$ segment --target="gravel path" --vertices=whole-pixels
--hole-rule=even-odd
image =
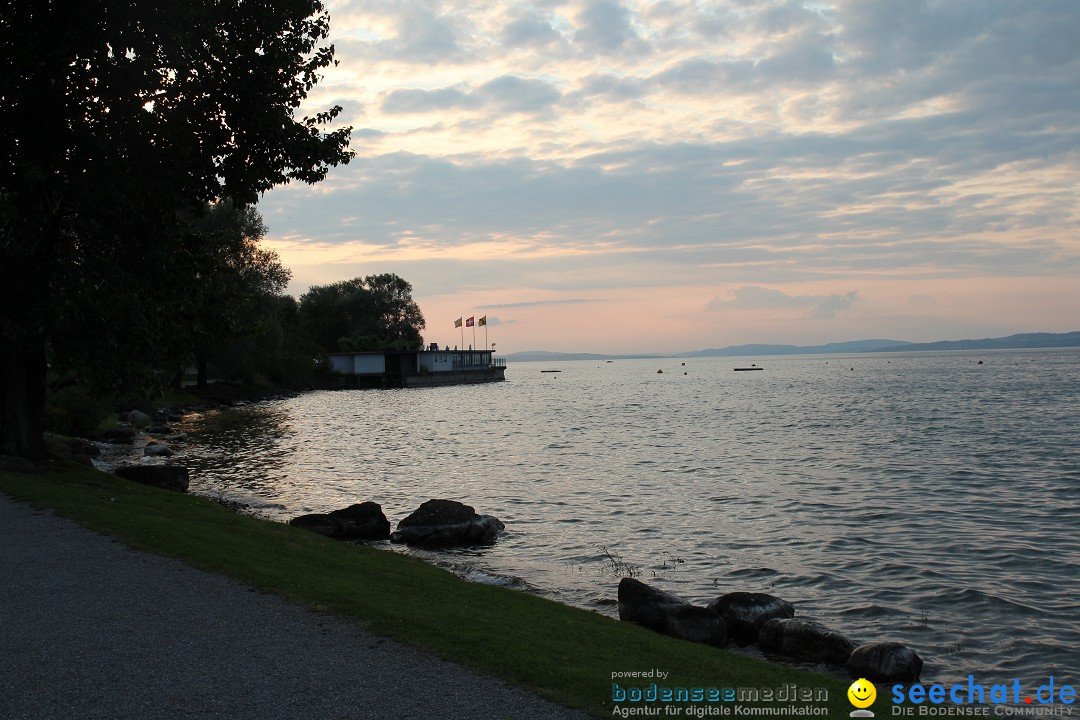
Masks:
[[[274,718],[335,720],[349,718],[479,718],[580,719],[586,716],[546,702],[520,689],[367,632],[349,622],[303,609],[224,577],[198,571],[178,561],[138,551],[0,494],[0,719],[39,719]]]

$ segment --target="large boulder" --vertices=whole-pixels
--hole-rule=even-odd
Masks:
[[[98,434],[98,438],[103,442],[111,444],[132,444],[136,433],[134,429],[130,427],[117,427],[105,430]]]
[[[761,650],[767,653],[775,653],[806,661],[840,665],[845,664],[856,646],[851,640],[817,622],[800,618],[774,618],[766,622],[760,629],[758,645]]]
[[[691,605],[674,607],[668,615],[667,622],[666,634],[688,641],[712,645],[719,647],[723,646],[728,638],[725,623],[719,615],[706,607]]]
[[[425,546],[460,546],[493,544],[498,532],[505,528],[503,523],[493,516],[478,515],[472,507],[455,501],[433,499],[424,503],[406,518],[399,522],[396,530],[389,538],[393,542]]]
[[[290,525],[331,537],[343,539],[382,540],[390,537],[390,525],[379,504],[372,502],[364,502],[323,514],[309,514],[290,519]]]
[[[80,438],[71,437],[62,439],[63,444],[70,449],[72,455],[81,455],[92,458],[101,456],[101,449],[91,441]]]
[[[847,661],[847,669],[852,678],[864,678],[876,683],[909,682],[917,682],[920,677],[923,662],[917,653],[902,644],[893,642],[878,642],[859,646],[851,654]]]
[[[153,420],[152,420],[151,416],[138,410],[133,410],[128,413],[127,422],[133,426],[139,428],[145,427],[151,424]]]
[[[148,457],[169,457],[173,455],[174,451],[166,445],[156,442],[149,442],[144,447],[144,455]]]
[[[185,492],[189,484],[189,476],[186,468],[174,465],[129,465],[116,468],[114,474],[124,478],[139,483],[176,491]]]
[[[667,633],[668,618],[676,608],[692,606],[689,602],[676,595],[655,588],[633,578],[625,577],[620,580],[618,588],[618,604],[620,620],[633,622],[660,633]]]
[[[621,580],[618,589],[619,620],[633,622],[657,632],[690,641],[720,646],[726,642],[726,629],[720,616],[707,608],[693,605],[676,595],[652,587],[633,578],[626,577]]]
[[[335,518],[328,514],[309,514],[289,519],[289,525],[330,537],[338,536],[342,529],[342,524]]]
[[[757,641],[761,627],[769,620],[775,618],[794,618],[794,606],[778,597],[766,593],[732,592],[719,597],[707,606],[722,617],[730,639],[739,646],[749,645]]]
[[[368,501],[352,505],[346,508],[333,511],[328,514],[339,522],[341,529],[335,536],[349,539],[384,540],[390,537],[391,526],[378,503]]]

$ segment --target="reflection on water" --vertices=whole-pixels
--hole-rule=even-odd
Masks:
[[[625,572],[700,602],[732,590],[771,591],[857,640],[894,639],[910,644],[926,659],[926,678],[985,676],[1076,679],[1080,627],[1076,599],[1080,584],[1080,449],[1080,351],[1062,351],[754,358],[766,371],[734,374],[735,359],[661,360],[558,364],[563,373],[544,374],[532,363],[512,366],[508,382],[483,386],[315,393],[192,418],[184,429],[191,433],[192,490],[250,504],[261,514],[279,519],[374,499],[394,523],[433,496],[460,500],[504,520],[508,531],[493,548],[419,554],[460,570],[611,614],[618,576]]]

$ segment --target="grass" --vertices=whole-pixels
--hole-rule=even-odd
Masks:
[[[671,674],[660,684],[672,687],[771,688],[794,683],[800,688],[826,688],[830,716],[847,715],[846,684],[835,678],[763,662],[739,654],[673,639],[592,612],[566,606],[516,590],[465,582],[450,573],[405,555],[335,541],[282,524],[236,514],[204,498],[145,487],[93,469],[72,465],[53,465],[37,475],[0,472],[0,491],[55,512],[134,547],[174,557],[201,568],[233,577],[255,587],[321,611],[350,618],[376,633],[429,650],[439,656],[526,687],[551,700],[604,717],[612,716],[612,672],[659,669]],[[619,684],[645,686],[654,680],[629,680]]]

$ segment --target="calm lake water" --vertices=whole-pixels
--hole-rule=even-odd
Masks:
[[[505,521],[508,531],[491,549],[439,552],[411,551],[475,580],[507,584],[615,616],[617,579],[626,573],[700,603],[734,590],[772,592],[857,641],[894,639],[912,646],[925,659],[924,680],[1002,680],[1080,682],[1080,350],[893,354],[595,362],[511,363],[505,383],[444,388],[322,392],[194,417],[186,427],[194,439],[183,460],[192,468],[192,491],[247,504],[258,514],[282,520],[370,499],[380,503],[393,525],[428,498],[457,499]],[[751,361],[766,368],[761,372],[732,372]]]

